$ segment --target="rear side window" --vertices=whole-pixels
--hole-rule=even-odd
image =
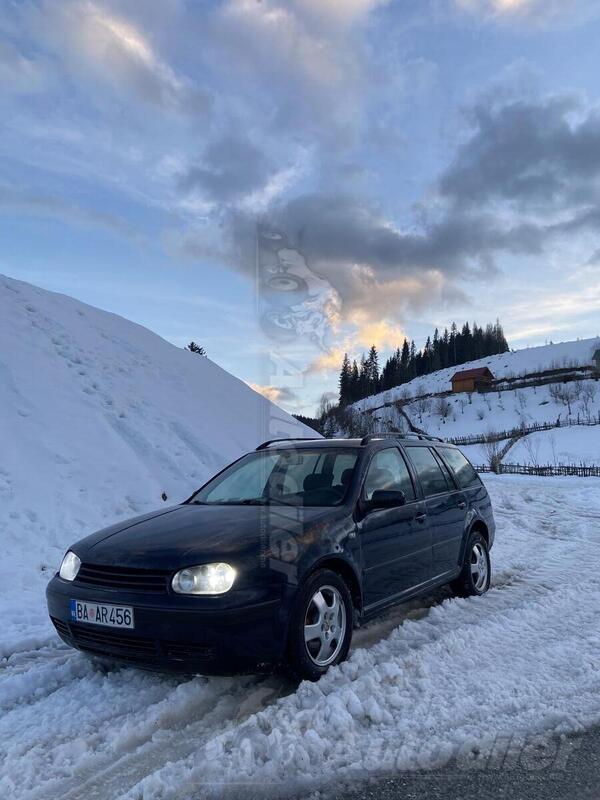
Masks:
[[[374,490],[399,490],[403,491],[408,502],[415,499],[414,489],[407,465],[397,448],[388,448],[375,454],[369,466],[363,488],[363,495],[366,500],[371,500]]]
[[[459,450],[451,448],[439,448],[439,450],[445,460],[449,465],[455,475],[460,487],[465,488],[480,484],[480,480],[474,468],[466,458]]]
[[[446,478],[433,452],[428,447],[405,447],[406,451],[417,472],[424,494],[428,496],[448,491],[450,487]]]

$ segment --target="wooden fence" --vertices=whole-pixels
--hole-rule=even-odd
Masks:
[[[456,445],[463,445],[482,444],[516,438],[535,432],[575,426],[595,426],[600,425],[600,413],[598,417],[594,417],[587,420],[582,420],[579,418],[562,420],[558,419],[554,422],[545,423],[541,423],[525,426],[520,426],[509,430],[497,431],[491,431],[486,434],[476,434],[454,437],[448,437],[447,441]]]
[[[474,465],[477,472],[488,473],[493,472],[497,474],[513,474],[543,476],[568,476],[591,477],[600,477],[600,466],[572,465],[545,465],[541,466],[498,463],[494,470],[488,465]]]

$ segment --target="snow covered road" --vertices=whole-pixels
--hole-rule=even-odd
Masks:
[[[445,594],[393,610],[387,617],[356,633],[352,658],[316,684],[303,684],[297,689],[278,677],[210,678],[176,679],[129,669],[102,670],[50,638],[34,650],[24,631],[21,645],[0,664],[0,796],[21,800],[86,797],[99,800],[173,798],[288,796],[378,772],[434,766],[472,743],[482,748],[496,737],[577,730],[600,722],[600,482],[592,479],[543,479],[487,476],[499,530],[493,552],[494,586],[484,598],[451,601]]]

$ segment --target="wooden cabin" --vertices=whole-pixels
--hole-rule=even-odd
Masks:
[[[485,366],[480,368],[473,368],[457,372],[451,378],[453,393],[464,392],[470,392],[477,391],[481,388],[489,387],[494,379],[493,373]]]

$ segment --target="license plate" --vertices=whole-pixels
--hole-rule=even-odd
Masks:
[[[112,627],[125,628],[134,629],[134,610],[132,607],[111,605],[91,602],[85,602],[72,599],[70,603],[71,618],[73,621]]]

